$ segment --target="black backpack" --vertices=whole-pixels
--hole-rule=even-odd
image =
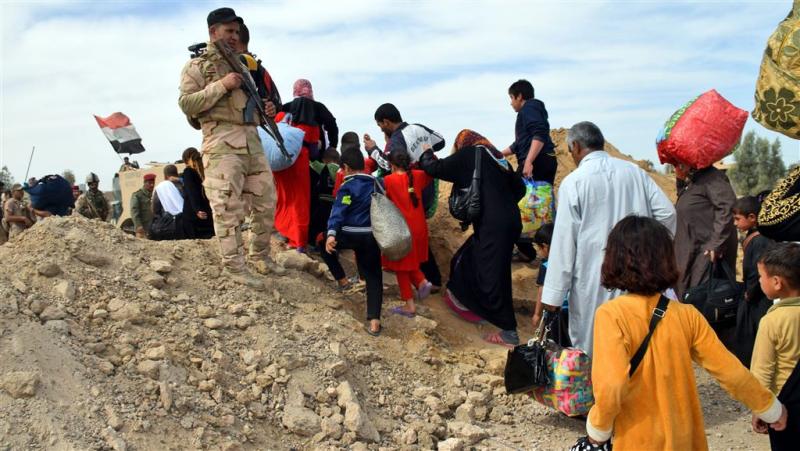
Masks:
[[[475,166],[472,181],[469,187],[457,189],[453,187],[449,199],[449,210],[451,215],[461,223],[462,230],[466,230],[471,223],[478,219],[481,210],[480,191],[481,167],[481,154],[486,150],[481,146],[475,146]]]
[[[729,265],[725,261],[709,262],[700,283],[686,292],[682,302],[694,305],[705,317],[710,325],[714,326],[731,324],[735,322],[739,303],[743,301],[744,293],[743,285],[737,281]]]

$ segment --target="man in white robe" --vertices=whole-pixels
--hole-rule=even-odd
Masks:
[[[609,156],[604,150],[605,139],[598,127],[590,122],[580,122],[570,129],[567,136],[569,151],[578,167],[564,179],[559,188],[556,220],[542,295],[543,306],[550,311],[556,311],[568,295],[569,333],[573,345],[591,355],[593,342],[593,326],[595,311],[603,303],[620,295],[620,291],[609,291],[601,285],[601,269],[608,235],[618,221],[629,215],[647,216],[658,220],[674,234],[676,226],[676,211],[669,199],[644,170],[632,163]]]

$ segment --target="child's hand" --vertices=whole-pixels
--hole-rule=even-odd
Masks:
[[[334,236],[328,236],[326,240],[325,247],[327,253],[331,254],[335,252],[336,248],[337,242]]]
[[[365,150],[369,151],[376,147],[377,147],[377,143],[371,138],[369,134],[364,134],[363,141]]]
[[[769,427],[776,431],[784,431],[787,425],[788,416],[788,412],[785,406],[782,405],[782,412],[779,420],[774,423],[769,424]]]
[[[768,430],[768,425],[754,414],[752,417],[751,425],[754,432],[762,434],[767,434]]]
[[[542,319],[542,312],[538,311],[532,315],[532,320],[531,318],[533,329],[538,329]]]

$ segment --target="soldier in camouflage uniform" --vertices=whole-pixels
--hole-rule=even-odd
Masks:
[[[3,227],[8,229],[8,239],[11,239],[33,225],[34,218],[31,211],[23,200],[24,194],[22,185],[18,184],[14,184],[11,189],[12,197],[7,200],[3,207],[4,212],[3,219]]]
[[[138,238],[148,238],[153,218],[153,213],[151,203],[152,196],[156,178],[155,174],[150,173],[143,176],[143,187],[139,190],[133,193],[130,200],[130,215],[134,225],[135,233]]]
[[[251,237],[248,256],[260,273],[284,271],[269,258],[270,238],[272,230],[275,199],[272,175],[256,130],[260,117],[245,114],[248,98],[240,87],[242,80],[238,73],[234,73],[212,43],[221,39],[232,49],[238,48],[239,26],[243,21],[229,8],[221,8],[210,13],[208,19],[210,41],[205,53],[191,60],[184,66],[181,76],[179,104],[184,114],[200,123],[203,135],[202,148],[205,177],[203,184],[212,209],[215,232],[220,242],[223,266],[230,278],[258,289],[264,289],[263,282],[250,274],[245,265],[244,246],[241,227],[245,219],[244,193],[251,197],[250,225]],[[269,102],[264,106],[269,114],[274,114],[275,106]]]
[[[76,202],[75,211],[79,214],[89,219],[98,219],[102,221],[108,221],[110,210],[110,206],[107,200],[103,194],[99,189],[99,179],[96,174],[90,173],[85,180],[88,188],[86,192],[79,197]]]

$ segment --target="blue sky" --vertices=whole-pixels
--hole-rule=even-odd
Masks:
[[[409,122],[420,122],[442,132],[449,142],[461,128],[474,128],[502,147],[513,140],[514,113],[508,105],[507,86],[519,77],[529,79],[548,108],[552,127],[565,127],[582,120],[593,120],[619,149],[640,159],[657,160],[654,141],[664,121],[685,102],[712,87],[740,108],[752,111],[754,86],[766,40],[791,7],[791,1],[725,2],[573,1],[569,2],[465,1],[296,1],[284,2],[10,2],[0,4],[2,35],[0,78],[0,142],[3,162],[21,180],[31,146],[38,146],[31,173],[38,176],[71,168],[82,178],[91,169],[108,182],[120,162],[90,116],[126,112],[138,128],[148,152],[136,157],[140,162],[176,160],[186,146],[200,146],[200,134],[188,126],[177,106],[178,75],[188,56],[186,45],[206,39],[205,15],[216,6],[233,6],[251,27],[251,48],[262,58],[288,100],[295,78],[311,79],[317,99],[326,104],[338,119],[340,130],[379,135],[371,116],[381,102],[394,102]],[[799,142],[781,137],[786,164],[800,160]],[[771,140],[780,137],[750,120],[746,127]]]

